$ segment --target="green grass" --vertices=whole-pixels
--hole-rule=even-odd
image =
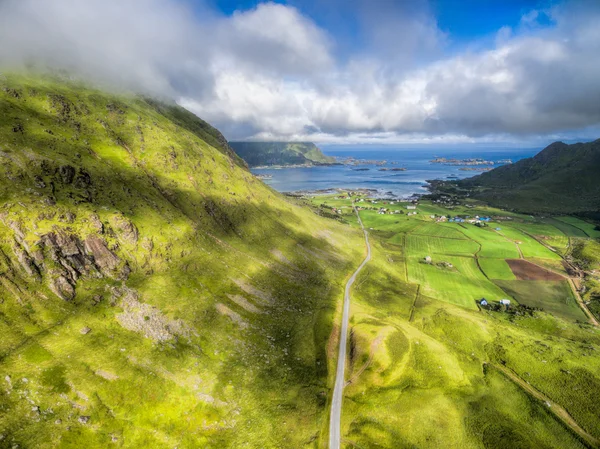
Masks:
[[[183,109],[134,96],[108,94],[62,78],[5,74],[0,83],[0,332],[0,411],[1,446],[106,448],[116,443],[119,447],[233,447],[298,448],[317,434],[317,444],[328,415],[326,400],[330,383],[329,359],[326,350],[346,278],[363,256],[362,236],[357,230],[320,216],[277,193],[252,176],[218,131]],[[48,287],[65,269],[39,240],[51,231],[83,241],[92,233],[105,241],[108,249],[132,270],[128,278],[95,272],[72,279],[76,296],[70,301],[61,299]],[[126,306],[112,290],[124,286],[137,292],[140,303],[137,325],[159,329],[184,329],[161,342],[121,320]],[[32,262],[20,264],[19,253],[35,260],[40,279],[31,274]],[[122,223],[136,227],[136,239],[123,230]],[[79,423],[79,416],[90,416],[88,424]],[[72,167],[74,180],[62,177]],[[73,262],[61,256],[66,267]]]
[[[443,260],[445,255],[452,256],[473,256],[480,247],[475,242],[468,240],[459,240],[410,234],[406,236],[406,252],[408,257],[424,259],[427,256],[431,256],[435,263]]]
[[[551,314],[562,318],[574,321],[578,320],[583,322],[587,321],[584,313],[578,305],[569,286],[567,281],[535,281],[513,280],[499,280],[495,282],[511,296],[518,300],[521,303],[531,307],[538,307]]]
[[[327,448],[329,399],[336,362],[336,338],[345,281],[366,254],[356,220],[349,213],[341,217],[347,224],[317,216],[321,199],[287,200],[251,175],[215,129],[180,108],[126,95],[114,96],[62,79],[8,75],[0,83],[0,274],[0,422],[1,446],[78,448],[85,447]],[[362,213],[373,245],[373,258],[358,277],[352,292],[348,370],[342,421],[344,438],[359,447],[582,447],[546,408],[502,376],[484,369],[484,361],[502,362],[562,406],[589,432],[600,437],[598,385],[600,335],[597,329],[560,317],[575,313],[571,303],[556,301],[531,317],[477,309],[474,300],[484,297],[495,301],[506,293],[485,277],[473,255],[477,252],[482,269],[507,278],[502,259],[515,246],[488,229],[434,223],[427,213],[513,216],[527,229],[528,218],[487,207],[445,209],[423,201],[416,216]],[[71,301],[62,300],[49,287],[61,266],[39,239],[53,231],[83,239],[95,233],[132,273],[123,281],[115,273],[83,275],[74,282],[76,294]],[[114,290],[124,286],[138,293],[139,331],[125,325],[126,304]],[[161,342],[148,337],[143,326],[156,321],[153,330],[184,331]],[[537,246],[531,237],[524,252],[560,264]],[[91,182],[63,180],[66,165]],[[453,264],[451,269],[419,262],[425,255]],[[137,230],[137,240],[122,228],[129,221]],[[533,301],[544,290],[540,287],[527,290]],[[581,249],[583,256],[595,250],[589,244]],[[35,260],[41,279],[30,273]],[[337,205],[349,207],[351,200],[335,200]],[[88,424],[80,423],[79,416],[90,416]],[[516,289],[516,281],[499,280]]]
[[[600,230],[598,229],[598,225],[588,222],[582,220],[572,216],[564,216],[560,217],[556,217],[556,220],[570,225],[574,227],[579,229],[584,232],[586,236],[593,238],[600,238]]]
[[[444,261],[452,263],[455,268],[449,269],[423,263],[413,258],[409,259],[408,273],[410,282],[421,284],[421,293],[427,296],[469,308],[476,308],[475,301],[483,297],[493,300],[498,300],[504,297],[504,293],[484,276],[477,266],[476,262],[473,258],[444,256]]]
[[[554,226],[561,231],[568,237],[580,237],[584,238],[588,236],[585,231],[564,220],[556,218],[547,218],[546,222]]]
[[[515,280],[516,278],[507,262],[503,259],[479,258],[478,261],[482,269],[488,278],[496,280]]]
[[[517,243],[524,257],[529,258],[549,259],[560,260],[562,257],[544,246],[536,240],[517,229],[507,225],[505,225],[500,232],[504,236]]]
[[[514,243],[495,230],[494,231],[495,225],[491,225],[490,227],[481,228],[467,224],[461,231],[465,236],[475,241],[481,245],[481,250],[477,255],[481,257],[498,258],[504,259],[509,258],[518,258],[519,254],[518,250]]]

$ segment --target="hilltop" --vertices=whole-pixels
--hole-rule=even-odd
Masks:
[[[315,165],[324,165],[336,163],[335,158],[329,156],[325,156],[319,148],[314,143],[308,142],[229,142],[230,146],[234,149],[237,154],[247,162],[250,167],[267,166],[277,165],[277,166],[300,165],[312,166]]]
[[[346,276],[364,252],[360,234],[289,201],[256,179],[215,128],[178,106],[132,95],[113,95],[61,77],[6,74],[0,81],[0,446],[105,448],[113,443],[120,447],[299,447],[308,441],[318,441],[327,423],[328,371],[327,344]]]
[[[587,143],[579,143],[570,145],[560,142],[553,143],[533,157],[521,160],[514,164],[502,166],[490,171],[456,183],[459,187],[472,191],[472,196],[486,201],[495,206],[533,213],[592,213],[600,210],[600,184],[597,179],[600,172],[600,140]]]

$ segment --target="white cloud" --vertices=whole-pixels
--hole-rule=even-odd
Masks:
[[[445,38],[427,9],[392,11],[386,21],[384,8],[369,12],[366,22],[372,32],[367,55],[363,49],[342,63],[335,56],[336,40],[295,8],[273,3],[259,4],[256,8],[223,18],[207,9],[195,14],[178,0],[85,1],[69,0],[4,0],[0,5],[0,60],[6,64],[32,60],[67,68],[94,79],[175,98],[186,107],[223,130],[229,138],[309,139],[318,141],[429,142],[467,140],[525,139],[545,133],[558,134],[580,129],[595,130],[600,126],[600,55],[599,7],[558,8],[543,13],[553,21],[552,27],[539,26],[540,11],[525,15],[519,30],[500,29],[495,48],[474,53],[467,52],[445,59],[430,60],[442,50]],[[426,52],[429,62],[414,66],[414,55]],[[394,33],[394,26],[402,23],[401,32]]]

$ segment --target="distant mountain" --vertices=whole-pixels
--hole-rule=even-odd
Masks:
[[[600,211],[600,139],[592,142],[568,145],[562,142],[556,142],[548,146],[534,157],[521,160],[514,164],[503,166],[477,176],[457,182],[459,187],[470,189],[474,197],[500,207],[535,213],[557,212],[562,213],[594,213]]]
[[[229,144],[239,156],[247,162],[250,167],[279,165],[283,166],[292,165],[322,165],[335,163],[335,158],[324,155],[321,151],[314,143],[308,142],[229,142]]]

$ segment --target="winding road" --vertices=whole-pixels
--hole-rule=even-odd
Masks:
[[[368,236],[356,207],[353,207],[363,231],[367,248],[367,256],[348,281],[345,288],[339,348],[335,383],[331,405],[329,435],[329,449],[339,449],[341,442],[341,416],[343,393],[345,382],[344,378],[347,346],[350,299],[351,288],[358,274],[371,258],[371,248],[369,242]]]

